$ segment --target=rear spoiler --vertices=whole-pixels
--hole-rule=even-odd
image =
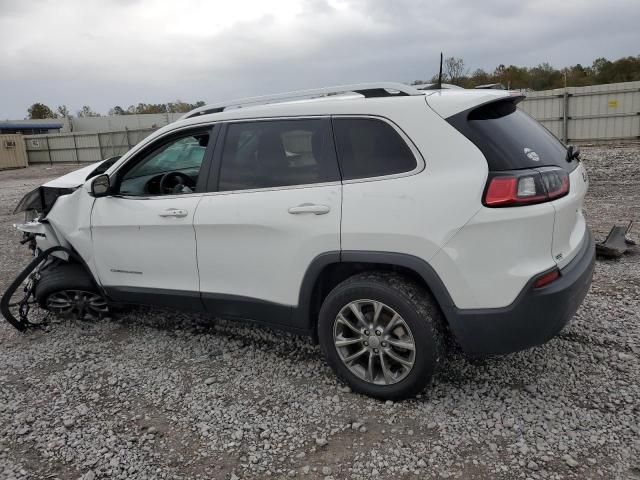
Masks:
[[[475,85],[474,89],[489,89],[502,90],[506,90],[506,88],[500,83],[495,83],[491,84],[488,84],[476,86]]]
[[[486,89],[474,90],[469,89],[467,90],[444,90],[434,94],[425,97],[428,105],[439,115],[445,119],[462,112],[470,110],[493,102],[509,100],[517,103],[523,100],[525,96],[522,92],[493,89]]]

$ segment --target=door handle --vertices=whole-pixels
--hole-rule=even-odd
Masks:
[[[188,212],[187,210],[181,209],[170,208],[165,210],[158,215],[161,217],[183,217],[187,216]]]
[[[315,204],[305,203],[298,206],[289,208],[288,211],[291,214],[297,214],[312,213],[316,215],[320,215],[328,213],[330,211],[330,207],[326,205],[321,205]]]

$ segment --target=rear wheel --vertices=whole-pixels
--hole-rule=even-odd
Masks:
[[[63,264],[54,266],[43,271],[35,290],[35,296],[40,307],[62,317],[82,319],[98,319],[108,315],[109,308],[106,300],[97,289],[93,280],[81,265],[75,264]]]
[[[397,274],[381,272],[358,274],[341,283],[330,292],[321,308],[318,329],[320,343],[329,364],[355,391],[383,399],[400,399],[415,395],[429,384],[444,355],[441,315],[437,306],[427,291],[415,283]]]

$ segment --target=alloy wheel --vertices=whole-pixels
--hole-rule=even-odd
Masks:
[[[403,380],[411,371],[415,363],[416,347],[413,335],[406,321],[395,311],[387,305],[375,300],[362,299],[353,301],[343,307],[334,320],[333,338],[336,349],[342,362],[354,375],[367,382],[378,385],[390,385]]]
[[[50,294],[46,300],[46,306],[49,311],[64,317],[74,317],[79,319],[90,318],[101,318],[109,313],[108,306],[105,298],[98,294],[81,290],[63,290]]]

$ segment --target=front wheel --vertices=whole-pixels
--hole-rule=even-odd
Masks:
[[[107,316],[109,312],[108,303],[96,287],[93,280],[80,264],[59,264],[43,271],[35,289],[35,297],[40,307],[62,317],[81,319],[98,319]]]
[[[430,382],[438,366],[443,362],[444,346],[441,315],[437,306],[427,291],[415,283],[397,274],[382,272],[371,272],[356,275],[344,281],[332,290],[323,303],[319,316],[318,333],[320,344],[329,364],[340,378],[346,381],[354,391],[378,398],[395,400],[410,397],[424,389]]]

